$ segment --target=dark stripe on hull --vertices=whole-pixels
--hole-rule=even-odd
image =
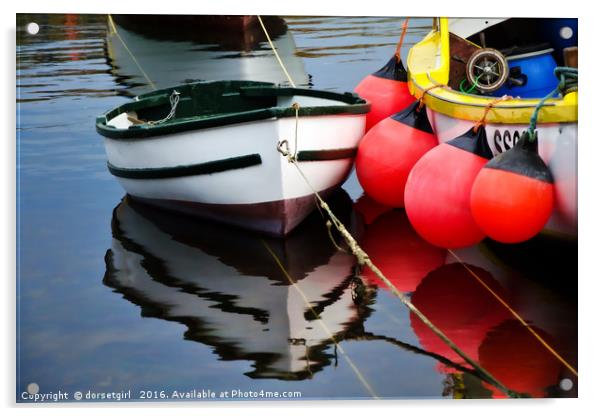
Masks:
[[[158,168],[123,168],[107,163],[108,168],[113,176],[130,179],[161,179],[191,176],[209,174],[244,168],[261,164],[262,160],[260,154],[251,154],[243,156],[230,158],[198,164],[172,167]],[[356,148],[344,148],[340,149],[310,150],[299,151],[297,155],[298,161],[325,161],[345,159],[355,157],[357,150]]]
[[[297,155],[297,161],[318,161],[337,160],[341,159],[354,158],[357,152],[357,148],[343,148],[339,149],[313,150],[299,151]]]
[[[161,168],[121,168],[108,163],[107,164],[109,170],[114,176],[131,179],[161,179],[182,177],[199,175],[210,174],[249,167],[261,164],[262,160],[260,154],[252,154],[243,156],[236,157],[192,165]]]
[[[289,233],[311,213],[316,206],[314,195],[310,194],[302,197],[285,200],[248,204],[213,204],[173,200],[165,200],[142,198],[130,195],[134,200],[165,209],[216,221],[267,234],[280,237]],[[337,185],[319,193],[324,199],[337,188]]]

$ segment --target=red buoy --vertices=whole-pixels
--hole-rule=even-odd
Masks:
[[[404,210],[391,210],[381,215],[371,224],[366,229],[361,241],[361,245],[376,266],[400,292],[413,292],[422,279],[431,271],[442,265],[445,260],[446,251],[427,243],[416,234],[408,220]],[[362,273],[370,282],[384,288],[388,287],[368,267],[364,267]]]
[[[520,322],[514,319],[508,319],[491,330],[479,348],[479,363],[497,379],[509,389],[519,393],[525,393],[535,397],[546,397],[546,388],[558,386],[562,370],[560,362]],[[550,345],[553,345],[551,337],[539,328],[532,326],[532,329]],[[505,395],[491,386],[495,397],[505,397]]]
[[[488,237],[504,243],[516,243],[526,241],[540,232],[550,217],[554,206],[554,188],[552,174],[538,153],[537,135],[531,142],[526,131],[513,148],[497,156],[486,164],[476,177],[471,194],[471,209],[474,220]]]
[[[431,244],[447,248],[456,248],[474,245],[483,239],[485,235],[474,221],[470,209],[470,195],[474,180],[481,169],[493,155],[487,143],[485,128],[480,125],[475,133],[472,128],[464,134],[429,151],[418,161],[410,173],[405,190],[405,208],[410,221],[418,233]]]
[[[368,132],[360,142],[356,159],[356,168],[358,179],[364,190],[371,198],[387,206],[404,207],[404,190],[409,173],[415,164],[426,152],[435,147],[438,143],[426,114],[426,107],[420,108],[419,102],[415,102],[402,111],[381,121]]]
[[[415,99],[409,92],[407,84],[407,73],[400,58],[395,54],[383,68],[364,78],[354,90],[362,97],[371,103],[371,108],[366,117],[366,132],[380,121],[405,108]]]
[[[489,330],[503,321],[511,317],[510,313],[481,285],[462,263],[451,263],[440,267],[427,275],[419,284],[412,296],[412,304],[474,361],[478,359],[478,349]],[[442,356],[457,364],[469,365],[415,315],[411,312],[410,319],[411,325],[424,349]],[[501,298],[508,298],[504,290],[488,271],[472,265],[466,265]],[[443,372],[455,371],[452,368],[438,367]]]

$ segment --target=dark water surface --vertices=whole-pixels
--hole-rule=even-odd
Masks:
[[[106,15],[19,15],[17,40],[18,268],[17,401],[29,401],[23,393],[32,382],[44,393],[69,392],[130,393],[129,399],[156,398],[194,391],[237,392],[269,398],[272,393],[299,392],[301,398],[379,398],[496,397],[501,395],[414,318],[386,288],[331,245],[320,215],[314,215],[286,240],[272,239],[151,209],[131,202],[107,171],[102,138],[94,131],[95,116],[150,89],[149,78],[158,88],[195,79],[247,78],[286,81],[259,31],[242,38],[217,34],[197,35],[192,42],[173,33],[139,33],[116,24],[118,31],[138,60],[134,62],[114,35],[109,34]],[[577,396],[576,378],[475,279],[475,274],[513,307],[543,339],[575,368],[577,359],[576,252],[574,245],[540,241],[535,245],[506,248],[489,242],[452,253],[425,244],[413,232],[403,211],[385,211],[362,196],[354,174],[331,202],[385,274],[462,348],[510,389],[540,397]],[[296,83],[315,88],[349,92],[367,74],[376,70],[391,57],[398,39],[401,18],[286,17],[288,28],[274,27],[276,43]],[[430,29],[430,19],[412,19],[405,46],[417,41]],[[28,22],[38,22],[41,32],[31,36],[24,30]]]

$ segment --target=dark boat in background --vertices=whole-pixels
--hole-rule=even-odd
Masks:
[[[127,88],[127,96],[134,96],[158,89],[196,81],[225,80],[245,80],[271,82],[285,85],[289,83],[273,54],[256,16],[164,15],[109,15],[106,48],[107,63],[112,67],[111,72],[119,82]],[[298,86],[310,86],[310,80],[301,57],[297,56],[295,42],[284,20],[278,16],[264,16],[262,19],[294,83]]]

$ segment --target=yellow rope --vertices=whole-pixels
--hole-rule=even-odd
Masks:
[[[380,399],[370,384],[359,369],[346,353],[341,345],[336,341],[335,337],[322,320],[317,312],[314,310],[305,294],[298,286],[292,278],[278,257],[264,240],[262,239],[262,243],[274,260],[283,274],[289,282],[301,296],[306,305],[314,316],[319,324],[335,345],[341,352],[354,373],[365,388],[374,399]]]
[[[108,14],[108,18],[109,24],[112,34],[116,35],[132,59],[135,64],[138,68],[150,86],[155,90],[157,89],[156,85],[153,82],[148,75],[144,70],[138,61],[125,42],[117,30],[116,26],[111,15],[112,14]]]
[[[556,358],[572,373],[578,378],[578,372],[552,347],[506,302],[492,289],[466,264],[451,250],[447,249],[469,272],[472,276],[504,306],[527,330]]]
[[[266,28],[260,15],[257,15],[258,19],[267,39],[270,46],[275,55],[280,66],[287,78],[291,86],[295,88],[296,86],[291,77],[280,57],[270,37]]]

